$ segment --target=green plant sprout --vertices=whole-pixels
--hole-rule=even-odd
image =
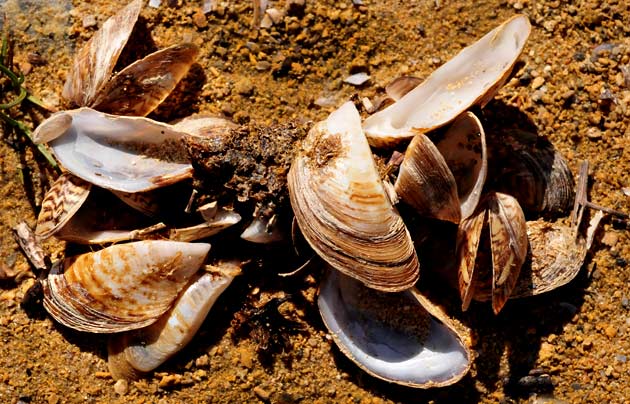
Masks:
[[[2,36],[2,46],[0,52],[0,73],[6,77],[10,82],[12,89],[19,95],[5,103],[0,103],[0,119],[15,130],[18,133],[28,138],[33,145],[35,145],[32,139],[31,132],[27,125],[20,121],[11,117],[8,110],[21,104],[22,102],[27,101],[39,107],[47,110],[49,109],[41,100],[29,93],[27,89],[22,85],[24,82],[24,76],[21,72],[17,74],[11,70],[12,60],[12,56],[10,53],[9,36],[5,21],[5,29]],[[46,147],[39,143],[36,147],[54,170],[58,168],[57,163]]]

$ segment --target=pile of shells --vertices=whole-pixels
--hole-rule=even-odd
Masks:
[[[217,298],[240,272],[238,263],[220,262],[213,266],[205,265],[211,244],[191,241],[204,239],[240,221],[238,213],[211,203],[199,208],[199,223],[182,228],[169,227],[161,220],[173,219],[165,213],[174,209],[184,210],[188,199],[172,202],[173,186],[181,187],[174,194],[190,194],[192,167],[181,139],[211,129],[229,127],[232,123],[216,118],[191,118],[174,125],[165,124],[143,117],[155,109],[169,94],[195,61],[199,49],[193,44],[176,45],[149,55],[110,77],[115,64],[131,33],[142,7],[142,0],[136,0],[104,23],[102,27],[78,53],[64,88],[63,96],[69,105],[80,107],[55,113],[34,131],[34,141],[48,144],[64,171],[44,197],[35,232],[42,240],[52,236],[75,243],[100,245],[135,240],[69,258],[57,263],[43,282],[44,306],[55,320],[76,330],[97,333],[115,333],[110,342],[109,368],[114,378],[135,378],[154,369],[188,343],[202,323]]]
[[[487,104],[508,78],[531,30],[526,16],[514,16],[465,49],[422,82],[406,77],[387,87],[391,105],[363,119],[350,101],[311,128],[305,139],[291,151],[293,159],[285,184],[298,228],[326,268],[319,292],[318,305],[325,324],[341,351],[370,375],[396,383],[423,388],[449,385],[461,379],[472,365],[468,330],[415,288],[422,280],[418,253],[426,242],[408,227],[396,206],[400,201],[415,217],[457,226],[456,238],[446,241],[457,267],[432,265],[432,269],[455,274],[465,311],[472,300],[491,301],[493,311],[498,314],[508,299],[542,293],[571,280],[579,271],[590,241],[562,221],[541,222],[541,215],[565,213],[573,203],[573,178],[563,158],[553,146],[528,133],[485,134],[481,121],[469,109]],[[50,147],[64,171],[46,195],[35,234],[86,244],[117,244],[58,262],[43,283],[45,309],[60,323],[82,332],[113,333],[109,346],[109,365],[113,378],[136,378],[154,369],[189,342],[220,295],[240,271],[240,263],[223,262],[219,253],[212,258],[216,265],[205,265],[211,245],[199,242],[240,221],[241,214],[212,200],[197,207],[197,224],[168,214],[173,210],[191,212],[192,200],[172,196],[194,194],[189,177],[214,173],[198,172],[183,139],[196,145],[215,145],[239,128],[222,118],[190,117],[172,125],[145,118],[168,96],[193,63],[199,50],[192,44],[176,45],[149,55],[110,77],[138,17],[143,1],[136,0],[110,19],[78,53],[62,94],[72,108],[52,115],[35,130],[34,138]],[[240,236],[249,241],[266,243],[278,240],[275,214],[269,220],[254,220]],[[406,147],[403,160],[389,167],[396,179],[393,184],[378,171],[371,147],[388,149]],[[545,253],[548,243],[568,252],[554,261]]]

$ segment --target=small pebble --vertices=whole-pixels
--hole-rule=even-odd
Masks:
[[[208,27],[208,22],[205,15],[204,14],[201,10],[197,10],[193,15],[192,17],[192,21],[195,26],[200,29],[202,29]]]
[[[208,355],[203,355],[201,356],[195,360],[195,365],[198,367],[205,367],[209,365],[209,359]]]
[[[630,300],[626,297],[625,297],[621,299],[621,301],[622,307],[626,308],[626,309],[630,307]]]
[[[33,66],[28,62],[20,62],[19,65],[20,70],[24,76],[28,75],[32,70]]]
[[[613,247],[617,244],[618,240],[618,236],[615,232],[609,231],[607,231],[602,238],[601,241],[603,244],[609,247]]]
[[[590,116],[588,118],[590,123],[594,125],[599,125],[600,122],[602,118],[601,113],[597,112],[593,113],[588,115]]]
[[[611,325],[609,325],[604,329],[604,333],[610,338],[614,338],[616,336],[617,332],[617,328]]]
[[[181,383],[181,375],[167,375],[169,374],[162,376],[161,380],[159,381],[158,386],[161,388],[170,387]]]
[[[258,386],[253,389],[253,390],[257,397],[263,401],[265,401],[269,400],[270,396],[271,393],[268,391],[259,386]]]
[[[97,21],[95,16],[91,14],[86,16],[85,16],[82,21],[82,27],[84,28],[88,28],[93,27],[97,25]]]
[[[271,68],[271,64],[267,61],[258,61],[255,67],[257,71],[265,71],[270,69]]]
[[[363,84],[368,81],[370,77],[367,73],[363,72],[361,72],[349,76],[344,79],[344,82],[352,85],[359,86]]]
[[[616,357],[615,358],[618,362],[625,363],[627,362],[627,358],[626,355],[622,355],[618,354],[614,356]]]
[[[123,379],[118,379],[114,385],[114,390],[117,394],[122,396],[126,394],[128,390],[128,383],[127,381]]]
[[[601,138],[602,136],[602,131],[595,127],[591,127],[586,131],[586,135],[589,139],[593,140],[597,140]]]
[[[235,85],[235,91],[239,94],[243,96],[248,96],[252,94],[254,90],[254,87],[250,80],[246,78],[241,78]]]
[[[539,76],[539,77],[534,78],[534,79],[532,82],[532,88],[535,90],[539,88],[544,84],[545,80],[544,78]]]

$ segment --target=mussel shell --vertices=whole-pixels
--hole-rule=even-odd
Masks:
[[[356,280],[331,270],[323,280],[319,290],[318,304],[323,320],[339,349],[351,360],[370,375],[391,382],[411,387],[426,388],[450,385],[461,379],[468,372],[471,362],[469,347],[469,336],[462,334],[444,312],[413,288],[400,293],[384,293],[367,288]]]
[[[180,181],[192,176],[192,167],[188,160],[188,156],[181,139],[186,133],[176,131],[169,125],[139,117],[127,117],[104,114],[88,108],[82,108],[64,112],[72,117],[72,124],[64,133],[52,140],[49,144],[61,165],[73,174],[95,185],[108,189],[126,192],[138,192],[151,190]],[[40,125],[48,125],[50,121],[46,120]]]
[[[492,280],[492,304],[493,310],[497,315],[510,296],[519,276],[522,265],[525,261],[528,248],[528,243],[525,216],[516,199],[508,195],[500,193],[495,193],[493,198],[489,199],[489,211],[488,215],[492,258],[493,275]]]
[[[93,253],[88,253],[67,259],[49,274],[48,278],[43,281],[44,307],[57,321],[71,328],[81,331],[100,333],[120,332],[145,327],[156,321],[161,315],[169,309],[181,290],[203,262],[210,248],[210,244],[167,241],[140,241],[134,243],[115,245]]]
[[[174,303],[172,308],[167,312],[156,322],[145,328],[113,336],[108,342],[108,366],[114,380],[123,379],[138,379],[143,373],[150,372],[186,346],[196,333],[204,321],[217,299],[230,284],[239,271],[234,268],[220,267],[220,272],[214,272],[195,275]]]
[[[541,219],[527,222],[527,229],[530,247],[526,261],[523,266],[520,276],[511,297],[516,298],[525,297],[545,293],[567,284],[577,276],[583,266],[589,250],[593,242],[598,227],[603,216],[602,212],[598,212],[591,219],[585,235],[575,228],[568,225],[562,219],[555,222],[549,222]]]
[[[461,216],[460,205],[457,192],[457,184],[453,175],[442,155],[428,137],[422,134],[418,134],[413,138],[406,151],[395,185],[396,194],[406,203],[412,206],[422,216],[459,223]]]
[[[543,213],[550,213],[554,215],[566,215],[573,206],[575,194],[574,189],[575,185],[573,176],[564,157],[546,138],[532,133],[520,130],[514,130],[502,133],[489,139],[488,143],[489,161],[489,170],[493,173],[491,187],[499,191],[514,196],[525,211],[538,214]]]
[[[62,227],[66,225],[81,207],[90,194],[91,184],[69,173],[63,173],[55,182],[47,192],[42,203],[41,209],[37,219],[36,235],[43,239],[50,237],[59,231]]]
[[[485,133],[479,119],[471,112],[466,112],[455,119],[447,130],[443,137],[435,142],[436,147],[442,155],[457,184],[457,194],[459,201],[462,219],[469,217],[475,210],[479,201],[486,178],[488,169]]]
[[[121,53],[130,36],[142,8],[143,0],[134,0],[116,14],[108,19],[94,35],[80,50],[75,56],[71,70],[66,80],[62,94],[63,98],[77,106],[89,106],[95,99],[98,93],[109,79]]]
[[[394,144],[403,139],[408,139],[418,133],[424,133],[448,123],[472,105],[478,103],[483,104],[489,100],[504,82],[521,52],[531,29],[528,19],[522,14],[513,17],[488,33],[472,45],[464,49],[452,59],[437,69],[424,81],[392,105],[372,115],[364,121],[363,126],[370,143],[374,146],[385,146]]]
[[[370,287],[386,291],[398,291],[410,288],[418,278],[419,266],[411,238],[400,216],[391,203],[379,177],[370,149],[361,129],[359,113],[352,103],[347,103],[310,131],[292,165],[288,175],[289,192],[293,211],[303,235],[317,254],[335,268],[361,281]]]
[[[55,234],[55,238],[81,244],[102,244],[118,242],[141,238],[144,233],[140,229],[146,228],[155,223],[146,216],[140,214],[125,204],[109,192],[95,186],[86,201],[81,207]]]
[[[491,193],[481,201],[477,210],[471,217],[462,221],[458,234],[458,253],[460,261],[459,272],[459,287],[462,298],[462,311],[467,309],[472,298],[481,301],[491,300],[494,313],[498,314],[510,296],[519,276],[521,268],[526,259],[528,247],[526,224],[524,214],[515,198],[505,194],[497,193]],[[488,235],[483,235],[486,230]]]
[[[116,74],[102,89],[95,100],[90,106],[99,111],[120,115],[139,116],[146,116],[151,112],[168,96],[178,83],[186,74],[196,59],[200,49],[195,44],[183,43],[153,53],[135,62]]]

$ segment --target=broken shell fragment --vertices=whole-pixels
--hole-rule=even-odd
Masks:
[[[189,227],[173,229],[170,231],[169,238],[172,240],[189,242],[206,238],[216,234],[225,229],[241,221],[241,216],[237,213],[231,210],[221,209],[210,219],[203,223]]]
[[[458,117],[451,125],[443,136],[435,145],[444,158],[457,184],[457,192],[460,205],[462,219],[469,217],[476,209],[485,182],[488,169],[485,133],[478,118],[472,112],[466,112]]]
[[[280,228],[277,217],[278,216],[274,215],[269,219],[259,216],[255,217],[247,228],[241,233],[240,237],[245,240],[255,243],[262,244],[266,244],[276,242],[283,240],[285,236]]]
[[[523,48],[531,29],[530,23],[525,15],[517,15],[488,33],[472,45],[462,50],[459,54],[436,70],[424,81],[392,105],[368,117],[362,124],[371,146],[386,146],[411,137],[418,133],[424,133],[448,123],[472,105],[478,103],[483,104],[493,97],[508,76]]]
[[[90,192],[91,184],[69,173],[63,173],[55,182],[47,192],[44,198],[40,212],[37,219],[36,235],[43,239],[50,237],[59,231],[63,226],[67,224],[83,204],[87,198]]]
[[[128,40],[142,8],[143,0],[134,0],[114,16],[110,17],[94,35],[81,49],[75,56],[72,68],[68,76],[61,96],[76,106],[89,106],[95,99],[100,90],[110,78],[119,56]]]
[[[522,266],[526,259],[528,246],[526,224],[524,215],[516,199],[508,195],[499,193],[494,193],[487,196],[481,203],[476,213],[461,223],[458,238],[458,252],[460,260],[459,275],[460,292],[462,297],[462,310],[467,309],[471,299],[483,301],[492,300],[493,311],[498,314],[509,297],[517,281]],[[488,233],[484,236],[483,231],[487,227]]]
[[[99,111],[121,115],[144,116],[153,111],[171,92],[180,80],[185,76],[196,59],[200,49],[194,44],[185,43],[169,47],[153,53],[133,63],[122,70],[109,80],[98,93],[97,97],[90,106]]]
[[[318,255],[335,268],[373,288],[385,291],[398,291],[410,288],[418,278],[419,264],[410,235],[397,211],[392,205],[382,184],[368,144],[362,131],[358,112],[352,103],[348,102],[330,115],[327,119],[311,129],[289,171],[288,181],[291,204],[299,226],[305,238]]]
[[[176,131],[169,125],[141,117],[129,117],[109,115],[87,108],[65,111],[72,116],[72,125],[60,136],[49,143],[60,164],[73,174],[95,185],[108,189],[129,192],[147,191],[177,182],[192,175],[192,167],[188,161],[187,153],[181,139],[186,133]],[[46,120],[41,125],[48,125]]]
[[[588,252],[592,244],[594,234],[603,216],[602,211],[596,213],[590,221],[586,235],[581,233],[575,234],[576,229],[560,220],[554,223],[550,223],[541,219],[527,222],[527,230],[529,239],[530,249],[519,278],[511,297],[516,298],[538,295],[555,289],[568,283],[576,277],[584,263]]]
[[[457,185],[452,173],[440,152],[427,136],[418,133],[412,140],[408,147],[395,184],[396,194],[405,202],[413,207],[420,215],[437,219],[459,223],[461,217],[460,206],[457,191]]]
[[[120,332],[145,327],[154,322],[169,309],[181,290],[203,262],[210,248],[210,244],[198,243],[186,243],[170,241],[140,241],[134,243],[115,245],[93,253],[87,253],[76,257],[68,258],[50,273],[47,279],[43,281],[44,307],[55,320],[71,328],[81,331],[100,333]]]
[[[338,347],[353,362],[372,376],[391,382],[411,387],[426,388],[450,385],[461,379],[470,369],[469,336],[459,332],[457,328],[441,309],[434,305],[414,288],[398,293],[384,293],[367,288],[355,280],[335,271],[329,271],[320,285],[318,306],[324,322]]]
[[[240,272],[237,266],[226,262],[212,268],[212,272],[195,275],[174,303],[172,308],[153,324],[145,328],[112,336],[108,344],[108,366],[114,380],[123,379],[138,379],[143,373],[150,372],[182,349],[188,344],[204,321],[217,299]]]

